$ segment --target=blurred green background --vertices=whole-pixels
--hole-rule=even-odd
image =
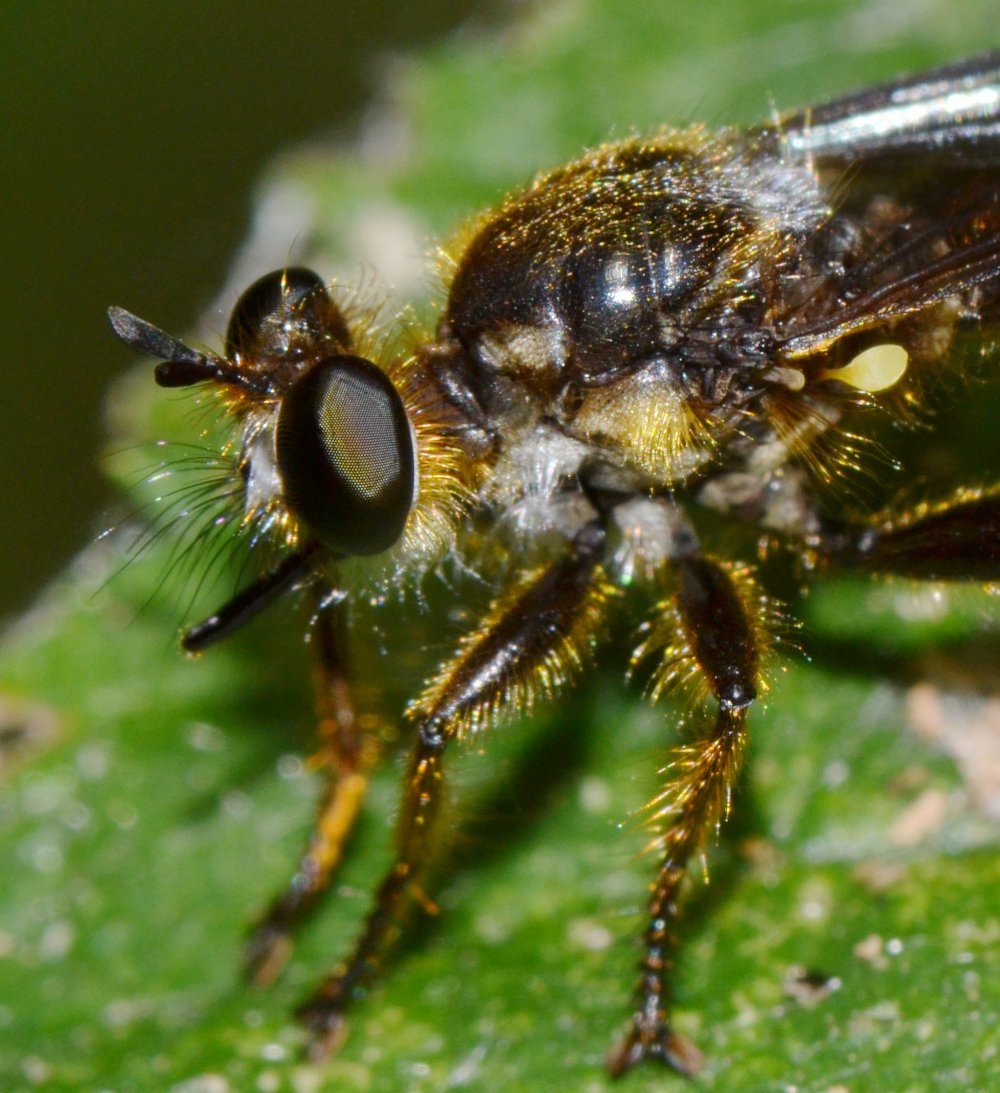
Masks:
[[[254,181],[271,154],[313,137],[349,138],[395,51],[409,50],[452,29],[477,8],[471,0],[370,0],[366,4],[290,2],[244,8],[216,1],[82,5],[17,1],[0,4],[0,116],[5,134],[2,144],[3,199],[0,203],[4,311],[0,349],[5,384],[3,522],[0,556],[0,619],[28,604],[33,591],[109,521],[113,494],[100,475],[96,456],[104,437],[103,392],[134,356],[111,336],[103,314],[109,304],[120,304],[182,335],[218,289],[248,223]]]

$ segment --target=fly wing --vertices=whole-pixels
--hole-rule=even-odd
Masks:
[[[1000,325],[1000,182],[980,193],[972,204],[948,217],[925,224],[902,224],[890,236],[875,243],[870,252],[829,284],[826,291],[799,306],[779,320],[777,333],[783,357],[793,359],[822,351],[846,335],[887,327],[945,300],[957,302],[966,320],[980,329]]]
[[[1000,49],[879,85],[780,118],[772,131],[784,155],[824,168],[853,167],[870,162],[891,160],[896,165],[908,157],[918,156],[923,166],[938,160],[952,168],[959,164],[968,167],[1000,166]]]
[[[848,334],[885,327],[947,299],[957,300],[968,318],[990,326],[1000,320],[1000,51],[994,51],[871,88],[785,117],[759,134],[781,159],[805,164],[827,184],[835,207],[828,229],[854,231],[865,241],[826,282],[825,290],[779,319],[779,337],[785,357],[809,356]]]

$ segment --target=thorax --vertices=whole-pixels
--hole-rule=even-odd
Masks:
[[[812,179],[802,168],[786,166],[747,143],[722,142],[693,130],[603,148],[539,180],[482,221],[456,257],[456,269],[432,353],[435,368],[467,399],[503,460],[550,476],[556,451],[560,468],[591,459],[617,466],[639,485],[672,487],[696,474],[738,428],[773,343],[768,321],[785,274],[799,261],[800,241],[826,212]]]

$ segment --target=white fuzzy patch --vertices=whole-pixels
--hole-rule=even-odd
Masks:
[[[274,412],[255,412],[248,418],[244,428],[244,455],[249,469],[244,496],[244,513],[266,509],[275,502],[281,502],[283,495],[283,485],[277,469],[274,443],[276,416]]]
[[[571,438],[553,427],[539,423],[524,428],[520,433],[505,439],[504,450],[489,484],[489,501],[506,508],[526,496],[537,495],[546,498],[551,497],[567,479],[576,475],[583,460],[591,451],[590,445]]]
[[[554,318],[547,323],[515,325],[509,324],[479,338],[478,347],[480,357],[488,366],[503,374],[531,373],[551,371],[557,373],[564,369],[567,357],[566,334],[565,327]]]
[[[694,532],[683,513],[678,507],[665,498],[635,497],[617,506],[613,512],[614,523],[621,537],[612,559],[612,568],[622,585],[628,585],[637,580],[650,580],[663,571],[671,557],[686,553],[695,542]]]

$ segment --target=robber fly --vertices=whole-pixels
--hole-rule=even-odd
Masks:
[[[834,568],[920,579],[983,582],[1000,580],[1000,480],[959,488],[946,497],[863,516],[828,511],[839,473],[862,459],[857,441],[878,410],[899,417],[920,406],[922,385],[966,340],[988,350],[1000,318],[1000,51],[859,92],[745,131],[686,128],[598,147],[537,179],[479,219],[450,251],[450,279],[437,327],[396,350],[309,270],[289,267],[264,276],[243,293],[231,314],[222,354],[193,349],[122,309],[110,309],[113,330],[129,346],[160,359],[155,378],[164,388],[208,384],[235,425],[233,479],[241,526],[277,551],[268,569],[181,638],[185,651],[201,652],[295,589],[309,598],[327,786],[308,845],[288,887],[265,913],[248,944],[248,974],[263,983],[280,971],[295,926],[331,883],[381,749],[352,706],[344,618],[351,597],[421,580],[448,560],[468,559],[495,584],[494,597],[407,707],[412,749],[397,825],[395,855],[355,945],[298,1011],[317,1059],[340,1045],[349,1008],[381,972],[401,914],[415,896],[441,832],[437,826],[451,745],[564,692],[595,658],[628,585],[646,596],[632,663],[651,665],[651,697],[688,686],[699,711],[652,807],[655,859],[638,981],[627,1031],[607,1062],[613,1076],[653,1058],[689,1075],[700,1065],[697,1049],[673,1029],[669,992],[687,867],[726,818],[747,747],[749,714],[767,684],[767,655],[788,619],[747,562],[722,558],[701,523],[752,526],[757,541],[790,553],[803,577]]]

